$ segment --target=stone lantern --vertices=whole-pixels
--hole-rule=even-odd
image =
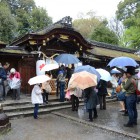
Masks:
[[[1,134],[7,132],[11,129],[11,123],[9,122],[9,118],[3,111],[2,105],[0,103],[0,132]]]

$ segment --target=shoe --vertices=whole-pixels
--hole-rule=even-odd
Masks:
[[[98,115],[97,115],[93,117],[94,119],[98,118]]]
[[[46,101],[46,105],[47,104],[50,102]]]
[[[128,116],[128,113],[123,113],[125,114],[121,114],[124,116]]]
[[[133,125],[137,125],[137,122],[134,122]]]
[[[45,101],[43,104],[43,105],[47,105]]]
[[[125,124],[124,123],[124,127],[133,127],[133,124],[127,124],[129,123]]]
[[[125,110],[119,110],[119,112],[125,112]]]
[[[92,122],[93,122],[93,119],[87,119],[87,121]]]

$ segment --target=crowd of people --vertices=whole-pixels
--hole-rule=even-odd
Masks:
[[[65,101],[65,97],[68,92],[71,101],[72,107],[72,111],[78,111],[79,103],[79,98],[83,97],[86,109],[89,114],[89,121],[94,121],[92,120],[98,117],[97,109],[96,108],[98,104],[100,109],[101,110],[106,110],[106,97],[108,93],[107,89],[108,85],[108,82],[101,79],[98,82],[97,86],[87,88],[83,90],[82,90],[77,87],[73,88],[69,88],[69,83],[67,86],[67,90],[66,87],[66,77],[67,77],[69,81],[72,74],[74,70],[74,66],[70,69],[65,69],[67,68],[62,65],[59,69],[58,71],[58,75],[56,81],[57,90],[56,95],[57,97],[60,93],[60,102],[64,102]],[[120,103],[121,109],[120,111],[125,113],[123,115],[129,117],[128,122],[123,126],[128,127],[132,127],[137,124],[137,115],[138,117],[137,109],[136,107],[139,102],[139,96],[136,95],[136,91],[137,79],[136,74],[134,69],[129,67],[129,68],[118,76],[117,74],[112,74],[112,79],[110,82],[112,86],[112,89],[111,98],[117,97],[117,98]],[[8,69],[10,65],[10,64],[7,62],[2,66],[1,62],[0,65],[0,101],[4,101],[6,100],[6,96],[9,90],[13,91],[12,92],[12,99],[15,100],[20,100],[20,94],[21,80],[20,73],[15,70],[15,68],[11,68],[9,72]],[[49,83],[49,81],[46,82],[37,84],[36,84],[32,90],[31,98],[32,102],[34,105],[34,118],[36,119],[38,118],[38,114],[39,104],[48,104],[48,95],[49,95],[51,91],[51,87]],[[46,72],[46,75],[52,78],[52,74],[50,72]],[[119,88],[118,92],[117,88]],[[66,95],[65,93],[65,89],[66,91]],[[94,112],[94,114],[91,113]]]

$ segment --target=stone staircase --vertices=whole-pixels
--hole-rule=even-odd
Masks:
[[[8,101],[8,98],[5,102],[1,103],[3,107],[3,110],[7,116],[9,116],[10,119],[16,118],[20,118],[29,116],[33,116],[33,110],[34,106],[31,104],[30,97],[24,97],[22,98],[20,99],[22,100],[18,100],[14,101],[10,99]],[[45,105],[40,105],[39,108],[39,114],[45,114],[49,113],[53,111],[61,110],[62,109],[69,108],[71,107],[71,103],[70,101],[60,102],[58,101],[60,100],[53,95],[50,99],[49,97],[49,104]],[[117,99],[109,99],[107,96],[107,102],[117,101],[115,100]],[[80,104],[82,107],[83,103],[83,100],[80,100]]]

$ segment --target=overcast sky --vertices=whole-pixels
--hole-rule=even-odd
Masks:
[[[95,11],[97,16],[100,16],[105,17],[109,19],[115,15],[115,10],[116,12],[117,8],[118,3],[122,0],[33,0],[35,1],[37,6],[39,6],[43,7],[47,10],[48,14],[48,15],[52,17],[54,22],[55,22],[66,16],[70,16],[74,19],[75,19],[79,16],[78,15],[80,12],[85,13],[89,12],[90,10]]]

